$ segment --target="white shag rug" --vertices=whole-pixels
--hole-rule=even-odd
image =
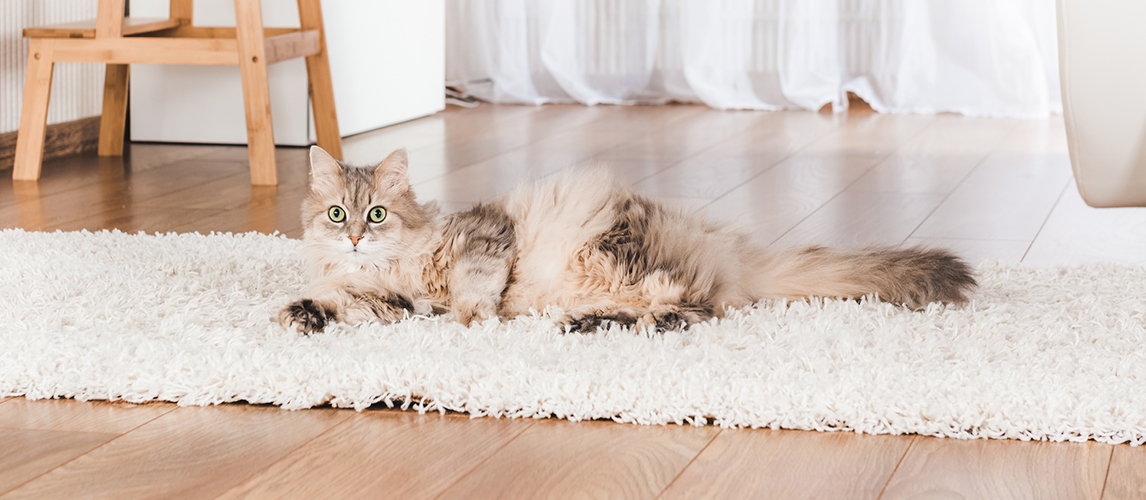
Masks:
[[[644,334],[618,328],[594,334],[561,334],[550,315],[543,314],[468,328],[436,318],[412,318],[393,325],[334,326],[310,338],[280,328],[272,318],[303,289],[299,241],[261,234],[142,234],[0,230],[0,396],[176,402],[185,406],[245,401],[299,409],[327,403],[360,409],[385,400],[427,411],[454,410],[477,415],[612,420],[644,424],[681,423],[942,436],[1145,443],[1146,439],[1146,267],[1095,265],[1046,269],[987,262],[977,268],[981,287],[967,307],[913,312],[882,303],[835,300],[760,304],[680,333]]]

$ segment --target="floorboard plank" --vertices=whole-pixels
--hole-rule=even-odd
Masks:
[[[560,420],[543,420],[536,423],[445,492],[440,498],[479,499],[607,498],[652,499],[677,475],[718,432],[714,427],[618,425],[612,422],[571,422]]]
[[[1110,465],[1105,484],[1103,500],[1125,500],[1146,498],[1146,447],[1142,446],[1119,445],[1114,447]]]
[[[1066,129],[1063,114],[1051,116],[1041,120],[1002,120],[1015,123],[1015,128],[996,146],[996,151],[1006,153],[1043,154],[1068,154],[1068,146],[1066,136]],[[992,121],[980,119],[980,121],[987,122]]]
[[[35,185],[42,196],[78,190],[103,182],[125,178],[127,174],[144,172],[165,167],[179,161],[202,157],[221,151],[224,147],[201,145],[183,145],[132,143],[125,145],[124,157],[97,157],[94,152],[45,161],[42,167],[41,177],[38,181],[28,182],[13,181],[10,175],[0,175],[0,207],[12,205],[16,201],[12,195],[13,184]]]
[[[183,407],[151,422],[26,484],[4,496],[5,500],[21,498],[179,498],[183,499],[214,498],[350,416],[348,411],[324,410],[285,411],[278,408],[241,405],[225,405],[214,407]]]
[[[915,498],[977,498],[1003,500],[1018,499],[1075,500],[1096,499],[1100,497],[1111,455],[1111,446],[1094,442],[1068,443],[1028,442],[1008,440],[919,439],[913,444],[889,482],[882,498],[888,500]]]
[[[595,158],[602,161],[623,160],[655,159],[667,163],[675,163],[698,154],[726,140],[731,136],[741,133],[763,120],[767,120],[767,116],[758,113],[738,111],[732,113],[706,109],[658,130],[656,134],[639,134],[599,153]]]
[[[872,169],[849,187],[849,191],[875,193],[918,194],[935,194],[946,195],[953,191],[964,178],[985,158],[987,154],[977,154],[955,153],[950,154],[918,153],[911,154],[897,152]]]
[[[445,175],[422,182],[412,181],[419,196],[447,203],[474,203],[495,197],[523,182],[536,181],[565,169],[591,165],[598,165],[608,169],[614,161],[621,164],[632,163],[632,160],[603,158],[601,154],[613,145],[649,135],[661,135],[661,130],[676,123],[685,122],[698,113],[696,106],[669,106],[654,116],[655,120],[641,120],[610,115],[594,119],[570,130],[546,137],[522,147],[462,168],[455,168]]]
[[[40,193],[36,183],[19,182],[14,186],[15,210],[7,209],[0,211],[0,227],[20,227],[30,230],[76,230],[85,228],[91,230],[118,228],[125,231],[162,230],[165,224],[172,225],[192,216],[206,217],[218,212],[217,208],[193,213],[188,209],[180,219],[179,214],[183,207],[167,212],[144,206],[144,202],[175,192],[217,180],[242,175],[246,166],[236,162],[193,160],[183,160],[160,168],[137,173],[121,170],[109,169],[93,189],[77,189],[46,195]]]
[[[246,147],[242,146],[151,143],[130,143],[125,144],[122,161],[133,174],[168,166],[179,162],[203,158],[226,151],[241,150],[245,156]],[[111,159],[111,163],[116,163],[115,157],[103,157]],[[246,159],[244,155],[241,160]]]
[[[343,156],[342,160],[356,165],[375,164],[391,152],[403,147],[412,152],[428,147],[443,144],[445,137],[448,117],[470,116],[468,114],[450,113],[440,113],[427,117],[369,131],[349,137],[344,138]],[[487,108],[506,108],[508,107],[487,106]],[[473,125],[468,124],[462,126],[467,128]],[[491,115],[483,114],[487,119]],[[475,115],[471,120],[479,118]]]
[[[935,118],[917,115],[895,114],[881,114],[869,112],[860,112],[833,116],[833,120],[840,121],[839,126],[807,147],[804,151],[810,154],[849,154],[872,155],[884,157],[896,151],[935,124]]]
[[[823,136],[836,127],[837,123],[818,114],[773,114],[759,119],[749,128],[717,143],[710,148],[660,171],[634,186],[640,191],[657,196],[698,197],[718,198],[772,167]],[[655,157],[640,159],[659,164],[669,164]]]
[[[1071,176],[1069,158],[1064,155],[1021,155],[1020,154],[992,154],[970,174],[912,235],[912,237],[937,238],[1015,240],[1033,240]]]
[[[947,156],[953,155],[981,157],[998,150],[1016,131],[1027,120],[1001,119],[970,117],[952,114],[941,114],[932,116],[932,124],[898,148],[895,154],[912,155],[922,154],[926,155]]]
[[[214,217],[225,212],[225,210],[211,209],[194,209],[147,207],[133,205],[115,209],[63,223],[55,224],[54,228],[65,231],[78,231],[84,229],[91,231],[106,230],[119,230],[126,233],[144,232],[149,233],[164,232],[189,220],[199,220]]]
[[[251,186],[247,175],[238,168],[236,175],[224,176],[202,183],[188,183],[184,186],[160,195],[141,199],[136,205],[152,207],[170,207],[196,209],[232,208],[249,203],[257,197],[278,192],[287,192],[309,188],[309,168],[308,164],[280,165],[278,171],[278,186]]]
[[[782,162],[718,199],[706,208],[709,220],[734,221],[754,232],[757,239],[764,244],[770,244],[838,194],[880,161],[881,157],[869,154],[811,154],[801,153]]]
[[[479,163],[526,146],[540,140],[584,125],[606,111],[597,110],[586,110],[577,106],[561,105],[540,107],[536,112],[512,117],[498,123],[496,127],[476,125],[448,134],[448,140],[442,144],[421,149],[417,152],[435,162],[451,166],[455,170]]]
[[[223,209],[216,214],[200,218],[190,218],[170,228],[177,232],[198,232],[205,234],[212,232],[222,232],[243,233],[253,231],[269,234],[277,231],[293,238],[302,238],[301,206],[308,193],[308,188],[285,189],[273,187],[253,187],[248,190],[249,197],[246,203]]]
[[[1146,210],[1139,208],[1095,208],[1086,206],[1073,180],[1064,192],[1022,261],[1033,265],[1078,264],[1096,262],[1115,262],[1141,264],[1146,263]]]
[[[660,500],[685,499],[770,499],[777,498],[876,499],[915,437],[906,436],[874,436],[843,432],[774,431],[770,430],[732,429],[723,431],[661,495]]]
[[[901,244],[943,199],[944,195],[932,194],[870,193],[846,190],[830,200],[776,241],[774,245],[782,248],[809,245],[819,245],[849,248],[859,248],[875,245],[895,246]]]
[[[68,399],[29,400],[22,398],[14,398],[0,406],[0,424],[1,428],[123,434],[174,410],[176,406],[169,403],[156,403],[136,404],[122,402],[90,401],[84,402]]]
[[[984,260],[999,260],[1003,262],[1015,264],[1021,262],[1030,245],[1030,241],[1014,240],[985,240],[934,238],[914,238],[905,239],[904,246],[922,246],[930,248],[940,248],[950,250],[974,266]]]
[[[249,151],[246,145],[234,145],[232,146],[222,146],[212,153],[196,158],[197,160],[205,162],[227,162],[240,164],[249,172]],[[308,162],[309,156],[309,148],[303,147],[275,147],[275,153],[276,169],[285,164],[299,164]]]
[[[5,493],[80,456],[105,443],[119,436],[118,434],[100,433],[64,432],[37,430],[9,429],[0,428],[0,495]]]
[[[367,411],[350,417],[343,425],[312,441],[225,494],[220,498],[348,498],[368,496],[383,491],[387,497],[409,499],[434,498],[444,490],[531,425],[533,421],[489,418],[472,419],[462,416],[420,415],[412,412]]]
[[[791,151],[779,150],[746,157],[713,157],[703,154],[682,161],[643,180],[634,186],[640,192],[660,197],[691,197],[718,198],[728,193],[774,166],[789,156]]]

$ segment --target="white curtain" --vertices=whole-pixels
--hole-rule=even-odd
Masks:
[[[1060,112],[1054,0],[447,0],[447,81],[484,100],[507,103],[579,102],[586,104],[641,104],[674,101],[701,102],[718,109],[817,109],[829,103],[838,109],[847,107],[846,91],[854,92],[878,111],[928,113],[951,111],[969,115],[1034,118]]]

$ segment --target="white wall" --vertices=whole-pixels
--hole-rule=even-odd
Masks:
[[[22,37],[22,30],[27,27],[76,21],[95,18],[97,4],[96,0],[0,0],[0,134],[18,130],[28,52],[28,41]],[[57,63],[55,67],[48,118],[49,125],[101,114],[102,106],[102,91],[104,76],[104,64]]]
[[[348,135],[424,116],[444,109],[445,33],[444,0],[405,0],[329,1],[324,2],[324,23],[328,26],[327,41],[342,135]]]
[[[444,108],[444,0],[391,0],[327,1],[322,4],[340,131],[344,136],[431,114]],[[131,140],[148,141],[245,144],[246,140],[245,118],[238,67],[134,65],[132,71]],[[313,142],[314,132],[308,100],[305,64],[302,58],[273,64],[269,69],[273,124],[277,145],[305,145]],[[231,0],[195,0],[195,26],[234,26],[234,12]],[[298,27],[296,0],[261,0],[264,26]],[[131,0],[131,13],[137,16],[166,17],[168,0]]]

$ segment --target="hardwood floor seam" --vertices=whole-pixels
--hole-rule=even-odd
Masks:
[[[563,134],[571,133],[591,126],[595,120],[590,121],[537,139],[515,148],[500,152],[493,157],[472,162],[467,165],[431,178],[424,179],[414,184],[415,187],[452,175],[469,170],[491,160],[523,150],[543,141],[556,138]],[[652,131],[661,131],[689,117],[689,114],[683,114],[665,121]],[[625,141],[625,138],[630,138],[636,133],[626,135],[602,148],[607,150]],[[591,153],[586,156],[581,157],[578,161],[571,163],[570,166],[592,159],[595,153]],[[686,158],[667,166],[653,173],[649,177],[678,164],[686,160]]]
[[[709,440],[692,458],[661,490],[652,500],[658,500],[663,497],[664,493],[676,482],[679,477],[687,471],[705,450],[722,434],[725,429],[722,428],[716,433]]]
[[[72,217],[63,217],[53,223],[58,226],[74,223],[88,218],[100,216],[112,213],[123,208],[122,206],[90,212],[76,212],[76,216]],[[146,201],[155,199],[176,192],[197,187],[229,176],[222,177],[188,185],[175,190],[157,194],[137,200],[133,200],[133,206],[146,207]],[[78,187],[54,193],[48,196],[61,196],[73,191],[85,188],[89,186],[78,186]],[[212,217],[228,211],[227,209],[218,209],[208,216]],[[19,206],[18,202],[12,206]],[[141,203],[134,203],[136,201]]]
[[[264,468],[256,470],[237,482],[230,488],[220,493],[214,498],[221,498],[231,491],[241,487],[253,478],[264,472],[266,472],[276,464],[291,456],[298,451],[317,439],[344,425],[352,416],[348,414],[337,423],[300,444],[275,460],[267,464]]]
[[[955,191],[959,189],[974,172],[979,169],[982,164],[990,157],[991,153],[986,153],[980,159],[952,188],[945,194],[943,198],[916,226],[908,235],[905,241],[914,237],[916,231],[925,224],[930,217],[948,200]]]
[[[206,151],[185,157],[178,157],[158,163],[147,169],[147,171],[155,171],[169,168],[176,163],[202,158],[214,153],[208,145],[190,145],[186,147],[201,147]],[[97,185],[102,182],[98,180],[87,184],[78,185],[54,192],[47,196],[62,194],[88,188],[92,185]],[[111,159],[120,158],[124,161],[125,170],[130,162],[130,154],[126,152],[123,156],[117,157],[99,157],[105,159]],[[9,208],[17,205],[18,203],[14,198],[9,202],[4,202],[0,201],[0,208]],[[146,143],[141,142],[128,144],[148,146],[149,145],[167,145],[167,143]],[[44,183],[44,179],[32,182]],[[76,156],[70,156],[62,158],[73,158]],[[131,180],[125,178],[125,182]]]
[[[17,484],[6,490],[0,491],[0,499],[6,498],[10,493],[19,489],[25,485],[84,456],[85,456],[93,451],[102,447],[113,441],[122,437],[122,434],[118,435],[113,435],[113,433],[85,433],[88,434],[104,434],[114,436],[106,441],[86,452],[76,456],[60,464],[53,468],[46,470],[39,474],[21,483]],[[70,432],[68,431],[47,431],[50,432]],[[27,430],[25,429],[15,429],[18,430]]]
[[[666,162],[665,166],[654,171],[648,175],[639,179],[634,180],[632,183],[634,185],[674,167],[690,159],[715,146],[714,145],[699,152],[675,162]],[[683,115],[665,122],[663,126],[656,128],[657,131],[667,128],[672,125],[689,117],[689,115]]]
[[[875,500],[882,499],[888,486],[897,473],[901,464],[920,437],[918,435],[913,437],[911,441],[905,449],[903,453],[897,462],[891,473],[888,477]]]
[[[778,159],[756,173],[746,178],[740,183],[729,187],[717,196],[711,198],[711,200],[697,209],[702,209],[726,196],[742,186],[761,176],[793,157],[799,154],[817,142],[825,136],[838,129],[838,126],[830,128],[810,139],[800,147],[795,148],[787,154]],[[679,164],[703,154],[737,138],[738,135],[750,133],[750,130],[746,130],[718,142],[664,169],[660,170],[646,178],[650,178]],[[632,183],[637,184],[645,179]]]
[[[644,176],[633,180],[630,185],[635,185],[645,180],[653,177],[678,165],[698,156],[722,143],[732,139],[732,137],[728,137],[698,151],[692,154],[676,160],[665,161],[663,166]],[[651,131],[652,132],[662,131],[683,120],[691,115],[685,114],[673,118],[665,122]],[[580,163],[592,160],[595,154],[600,154],[608,151],[624,142],[624,139],[619,139],[595,153],[591,153],[588,157],[583,158],[576,163]],[[633,135],[625,135],[626,139]],[[609,160],[602,160],[604,162],[608,164]]]
[[[532,422],[525,426],[510,439],[492,451],[485,457],[465,473],[460,476],[444,488],[436,495],[434,496],[435,500],[440,498],[444,495],[464,479],[478,469],[491,458],[519,437],[526,431],[536,424]]]
[[[1025,260],[1031,249],[1042,233],[1051,217],[1073,182],[1069,179],[1061,191],[1042,222],[1037,232],[1028,245],[1020,262]]]
[[[165,196],[176,195],[193,190],[206,184],[213,182],[225,181],[232,179],[239,181],[240,179],[245,180],[248,175],[247,173],[234,173],[236,174],[224,176],[214,180],[201,184],[186,186],[163,194],[142,199],[135,205],[143,207],[168,208],[161,205],[152,205],[148,203]],[[235,201],[234,204],[229,204],[215,208],[225,210],[229,210],[246,205],[249,201]],[[276,189],[283,186],[275,186]],[[288,188],[283,191],[290,190]]]
[[[1113,464],[1113,458],[1116,447],[1111,445],[1110,450],[1110,454],[1104,476],[1103,482],[1098,499],[1101,500],[1105,498],[1106,488],[1107,484],[1109,480],[1110,470]]]
[[[429,117],[420,117],[404,122],[384,127],[369,130],[342,137],[344,141],[351,140],[365,139],[370,135],[392,131],[401,131],[403,126],[408,126],[421,120]],[[525,114],[536,113],[539,109],[530,110],[504,116],[499,116],[487,122],[487,125],[491,127],[505,121],[513,119]],[[408,148],[408,152],[412,153],[438,146],[442,142],[435,142]],[[440,114],[446,117],[458,113],[465,113],[465,110],[462,111],[452,110],[448,108]],[[496,105],[486,103],[487,107]]]
[[[125,432],[114,437],[91,449],[84,453],[70,459],[27,480],[6,491],[0,493],[0,500],[6,497],[11,493],[34,481],[79,459],[121,438],[127,433]],[[133,430],[153,420],[153,419],[132,429]]]
[[[837,192],[782,233],[769,242],[769,246],[775,243],[818,212],[850,188],[859,182],[862,178],[900,150],[904,145],[922,134],[933,126],[935,122],[930,122],[915,133],[892,148],[887,154],[881,157],[861,174]]]
[[[800,147],[796,148],[787,154],[760,171],[748,177],[741,182],[730,187],[718,196],[711,198],[708,202],[701,205],[695,209],[699,211],[704,210],[709,206],[757,178],[772,170],[781,164],[798,155],[806,150],[827,135],[838,129],[838,125],[835,127],[829,128],[816,136]],[[706,150],[714,148],[718,145],[714,145]]]
[[[591,119],[586,122],[560,128],[535,138],[520,145],[503,151],[499,151],[495,154],[487,158],[477,157],[469,160],[469,163],[465,165],[441,175],[426,179],[414,184],[415,187],[421,184],[445,177],[474,167],[480,164],[514,152],[522,150],[542,141],[556,137],[563,134],[580,129],[595,121]],[[420,149],[428,149],[436,145],[428,145]],[[545,112],[546,108],[542,108],[538,113]],[[550,110],[559,108],[547,108]],[[508,117],[507,120],[514,117]]]
[[[991,149],[991,151],[983,155],[976,163],[946,194],[936,207],[932,209],[927,216],[923,218],[920,222],[911,232],[904,241],[913,237],[916,233],[954,193],[977,171],[998,148],[1002,144],[1013,134],[1018,127],[1017,123],[1011,127],[1006,134],[1002,134],[1002,136]]]

